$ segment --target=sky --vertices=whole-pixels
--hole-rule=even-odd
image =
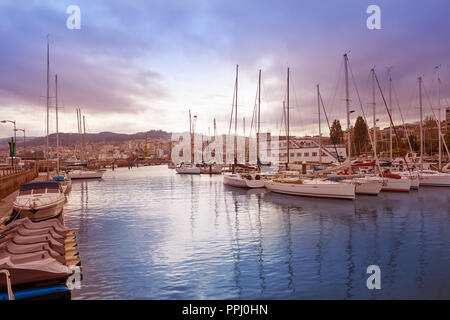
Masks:
[[[189,130],[189,110],[198,117],[195,131],[213,134],[213,119],[216,117],[218,133],[227,133],[232,105],[236,66],[239,65],[238,110],[238,131],[243,134],[243,121],[248,136],[255,103],[259,68],[262,72],[261,129],[281,133],[282,106],[286,96],[286,69],[290,68],[290,119],[292,134],[318,134],[317,88],[319,83],[329,120],[341,119],[344,129],[346,125],[343,54],[348,52],[351,70],[350,84],[351,122],[362,114],[360,101],[370,123],[372,123],[372,87],[370,71],[374,66],[384,93],[389,101],[388,72],[390,67],[393,87],[391,96],[394,123],[401,124],[400,110],[405,121],[417,121],[419,115],[417,77],[424,76],[424,115],[432,114],[431,107],[437,108],[437,76],[441,79],[441,106],[445,106],[450,95],[450,44],[448,40],[450,4],[447,0],[416,1],[398,0],[324,0],[320,1],[230,0],[166,0],[128,1],[106,0],[67,1],[0,0],[0,119],[16,120],[18,128],[24,128],[29,136],[45,135],[46,105],[46,47],[47,35],[50,43],[51,107],[50,132],[55,132],[54,75],[58,75],[59,128],[61,132],[77,132],[76,107],[80,107],[86,118],[86,130],[91,133],[107,131],[133,133],[156,129],[177,132]],[[369,30],[366,25],[368,5],[378,5],[381,10],[381,30]],[[67,8],[70,4],[80,6],[81,29],[66,28]],[[387,111],[377,90],[375,112],[381,128],[388,125]],[[0,138],[12,136],[12,124],[0,123]],[[322,113],[322,128],[325,135],[329,132]]]

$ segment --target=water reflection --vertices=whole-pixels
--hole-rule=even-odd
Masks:
[[[297,299],[320,298],[326,299],[431,298],[449,298],[450,293],[450,229],[449,190],[428,188],[409,194],[384,193],[377,197],[357,197],[356,201],[328,200],[275,194],[263,189],[247,190],[224,186],[220,176],[178,176],[164,167],[144,167],[137,169],[108,171],[100,181],[74,181],[65,210],[67,224],[76,229],[84,273],[82,289],[74,292],[75,299],[101,298],[148,299]],[[382,273],[382,290],[374,291],[366,289],[366,268],[372,264],[380,265]]]

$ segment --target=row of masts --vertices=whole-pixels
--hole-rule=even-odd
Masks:
[[[50,87],[50,63],[49,42],[47,38],[47,68],[46,72],[47,76],[46,101],[46,136],[45,151],[46,159],[47,175],[47,179],[51,178],[50,177],[49,154],[49,133],[50,111],[51,106]],[[59,127],[59,117],[58,113],[59,109],[58,104],[58,76],[56,73],[54,78],[55,84],[55,107],[56,129],[56,149],[57,157],[56,172],[58,176],[60,172],[60,150]],[[81,110],[77,107],[77,119],[78,131],[80,143],[79,155],[81,161],[86,161],[84,151],[86,143],[85,116],[81,116]],[[83,122],[81,125],[81,118]]]
[[[344,64],[346,113],[347,127],[347,159],[351,159],[351,132],[350,115],[353,111],[350,108],[349,77],[349,63],[347,52],[344,56]],[[372,83],[372,96],[373,124],[373,133],[372,137],[369,130],[369,139],[372,146],[375,161],[379,166],[379,161],[377,155],[377,130],[376,105],[376,85],[378,81],[374,68],[371,69]],[[287,71],[287,76],[286,99],[283,103],[283,114],[286,114],[285,122],[286,130],[286,166],[290,161],[290,69],[288,66]],[[390,118],[389,129],[389,158],[392,163],[393,157],[393,133],[397,134],[392,119],[392,84],[391,67],[388,70],[389,91],[388,104],[385,100],[386,110]],[[237,125],[238,83],[239,67],[237,64],[236,69],[235,89],[234,87],[232,110],[232,117],[230,121],[230,130],[234,112],[234,164],[237,165]],[[419,77],[419,97],[420,119],[420,169],[423,170],[424,141],[423,140],[423,110],[422,93],[422,77]],[[438,119],[437,119],[439,135],[439,169],[442,169],[442,143],[444,138],[440,127],[441,121],[441,110],[440,91],[441,81],[438,76]],[[258,164],[260,153],[259,146],[261,95],[261,70],[259,70],[257,97],[257,117],[256,121],[257,125],[257,154]],[[323,153],[321,125],[321,103],[320,88],[317,84],[318,108],[319,138],[319,162],[322,163],[322,153]],[[378,86],[384,101],[384,96],[379,85]],[[448,149],[444,140],[444,145],[448,153]],[[349,161],[349,170],[351,170],[351,162]],[[400,147],[399,139],[396,144]],[[408,145],[411,145],[408,136]],[[243,121],[245,127],[245,118]]]

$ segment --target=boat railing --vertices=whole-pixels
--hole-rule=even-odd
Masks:
[[[8,300],[14,300],[14,295],[12,289],[10,276],[10,272],[9,271],[5,269],[1,269],[0,272],[0,274],[4,274],[6,278],[6,284],[8,296]]]

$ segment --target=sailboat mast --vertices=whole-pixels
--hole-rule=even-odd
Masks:
[[[259,166],[260,152],[260,142],[259,138],[260,132],[260,112],[261,94],[261,69],[259,70],[258,89],[258,111],[257,122],[258,120],[257,129],[256,141],[257,145],[257,162]]]
[[[83,158],[84,158],[86,162],[87,160],[85,146],[86,148],[86,136],[85,121],[85,117],[83,114],[83,154],[84,154]]]
[[[440,98],[441,83],[440,78],[438,73],[438,128],[439,154],[439,170],[443,169],[442,168],[442,142],[441,137],[442,133],[441,128],[441,96]]]
[[[422,104],[422,77],[420,77],[418,78],[419,82],[419,98],[420,118],[420,169],[423,170],[423,123]]]
[[[289,66],[287,69],[287,108],[286,106],[287,112],[287,165],[286,163],[287,168],[290,161],[290,118],[289,114],[290,106],[290,91],[289,87],[290,71]]]
[[[48,36],[47,39],[47,78],[46,99],[47,104],[46,125],[46,159],[47,175],[47,179],[49,179],[49,116],[50,96],[50,82],[49,61],[49,45]]]
[[[235,90],[235,128],[234,147],[234,163],[236,166],[237,162],[237,120],[238,122],[237,113],[238,95],[238,70],[239,66],[237,64],[236,67],[236,71]]]
[[[57,175],[59,175],[60,167],[60,155],[59,150],[60,152],[59,141],[59,132],[58,113],[58,79],[56,74],[55,76],[55,104],[56,124],[56,139],[57,163]]]
[[[347,137],[348,151],[348,155],[347,159],[351,160],[351,142],[350,121],[350,108],[349,89],[348,68],[348,58],[347,54],[344,54],[345,74],[345,80],[346,100],[346,106],[347,126]],[[349,161],[349,175],[351,172],[351,161]]]
[[[374,142],[373,146],[374,152],[374,158],[377,159],[377,141],[376,122],[376,107],[375,88],[375,70],[373,69],[371,69],[372,77],[372,97],[373,117],[373,128]]]
[[[392,114],[392,79],[390,69],[389,70],[389,106],[391,114]],[[392,125],[390,122],[390,160],[392,163],[393,159],[393,140],[392,129]]]
[[[190,153],[191,159],[191,166],[194,162],[194,142],[193,129],[191,113],[191,110],[189,110],[189,116],[190,134],[190,138],[191,154]]]
[[[321,165],[322,161],[322,153],[321,134],[321,118],[320,99],[320,89],[319,84],[317,84],[317,88],[318,106],[318,117],[319,141],[319,162]]]

